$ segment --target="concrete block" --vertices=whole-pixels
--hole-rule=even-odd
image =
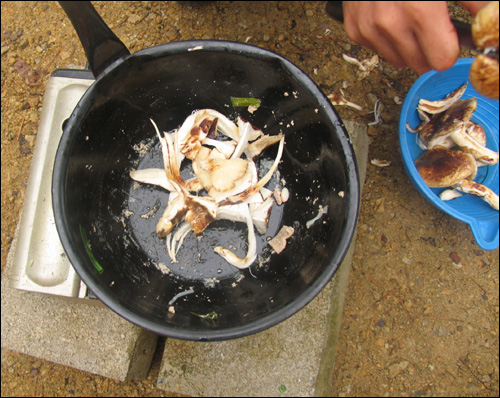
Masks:
[[[193,396],[329,396],[331,392],[331,381],[345,295],[354,247],[354,241],[335,276],[315,299],[295,315],[283,322],[263,332],[239,339],[219,342],[195,342],[172,339],[167,339],[157,385],[161,389]],[[364,182],[368,152],[368,138],[366,134],[366,126],[358,123],[347,122],[346,126],[355,150],[360,171],[360,182]]]
[[[7,349],[118,380],[143,379],[147,377],[151,362],[156,346],[157,336],[127,321],[104,306],[97,300],[64,298],[38,293],[18,290],[9,286],[9,275],[17,242],[17,231],[9,253],[1,284],[1,301],[2,349]],[[84,301],[92,302],[99,305],[87,305]]]

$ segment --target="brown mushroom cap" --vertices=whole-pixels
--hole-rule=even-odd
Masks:
[[[472,179],[476,176],[477,168],[476,161],[472,155],[461,151],[455,151],[443,148],[437,148],[425,152],[421,157],[416,160],[415,164],[420,175],[428,186],[432,188],[437,187],[448,187],[456,184],[465,179]]]
[[[492,48],[498,51],[499,45],[499,1],[491,1],[476,14],[472,26],[472,34],[474,42],[478,48],[483,49]],[[469,78],[472,84],[477,91],[488,98],[499,99],[499,60],[480,53],[476,58],[471,67],[469,74]]]
[[[483,54],[479,54],[472,64],[469,73],[469,79],[476,90],[481,94],[492,99],[499,99],[499,62],[498,60]]]
[[[499,1],[491,1],[486,6],[479,10],[474,19],[472,26],[472,33],[474,42],[478,48],[484,49],[488,47],[493,47],[498,49],[499,45]]]

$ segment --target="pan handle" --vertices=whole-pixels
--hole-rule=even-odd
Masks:
[[[78,35],[84,49],[92,72],[96,78],[100,77],[109,66],[131,54],[127,48],[111,30],[102,19],[89,1],[59,1],[59,3],[71,21]]]

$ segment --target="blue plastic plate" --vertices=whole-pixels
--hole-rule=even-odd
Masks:
[[[446,213],[468,224],[478,245],[485,250],[493,250],[499,247],[499,212],[493,209],[484,201],[478,197],[466,194],[459,198],[448,201],[442,201],[438,196],[445,188],[429,188],[421,178],[415,166],[415,160],[424,152],[417,144],[418,134],[407,131],[406,122],[414,129],[419,125],[420,121],[417,111],[418,101],[422,98],[430,100],[442,99],[448,94],[467,82],[469,70],[474,58],[461,59],[451,68],[443,72],[432,71],[424,74],[414,84],[407,95],[402,108],[399,124],[399,131],[400,145],[405,169],[414,185],[423,196],[434,205]],[[477,108],[472,118],[473,121],[482,125],[486,133],[487,139],[487,147],[497,152],[499,151],[499,100],[491,100],[479,94],[470,83],[462,99],[477,97]],[[479,168],[475,181],[485,185],[498,194],[499,190],[499,165],[485,166]]]

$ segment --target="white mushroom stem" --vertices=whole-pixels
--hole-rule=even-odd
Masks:
[[[472,154],[476,160],[486,164],[491,165],[495,164],[499,162],[499,154],[484,146],[477,142],[473,137],[466,133],[465,128],[454,131],[451,135],[451,139],[465,152]]]
[[[247,146],[250,137],[253,132],[253,130],[250,123],[243,120],[239,117],[239,134],[240,136],[239,141],[233,153],[230,158],[232,159],[239,158],[242,154],[244,150]]]
[[[134,180],[140,182],[154,185],[159,186],[165,189],[170,192],[176,191],[176,189],[167,178],[165,170],[156,168],[149,168],[151,169],[134,170],[130,171],[129,176]],[[187,187],[189,191],[194,191],[198,192],[203,188],[198,179],[195,177],[185,181]]]
[[[462,192],[470,194],[481,197],[485,201],[495,210],[499,210],[499,196],[489,188],[479,183],[469,180],[465,179],[458,184],[454,188]]]
[[[151,169],[135,170],[130,171],[129,176],[134,180],[143,183],[147,183],[159,186],[171,192],[175,190],[175,189],[169,181],[167,177],[164,169],[152,168]]]
[[[247,224],[248,232],[248,248],[246,256],[242,259],[229,250],[221,246],[216,247],[214,251],[223,257],[227,261],[236,267],[240,269],[248,268],[255,260],[257,255],[256,252],[256,238],[251,214],[249,208],[247,204],[239,204],[239,213],[244,217]],[[218,216],[223,217],[225,213],[219,213]]]
[[[170,234],[167,240],[167,251],[170,256],[173,263],[177,263],[176,255],[182,244],[185,238],[190,231],[191,227],[190,223],[184,222],[177,230],[175,233]]]
[[[283,152],[284,142],[284,135],[280,141],[277,155],[273,164],[270,169],[264,177],[255,184],[242,192],[240,194],[228,197],[228,200],[233,203],[237,203],[241,201],[244,201],[257,192],[268,183],[278,165],[281,158]]]

